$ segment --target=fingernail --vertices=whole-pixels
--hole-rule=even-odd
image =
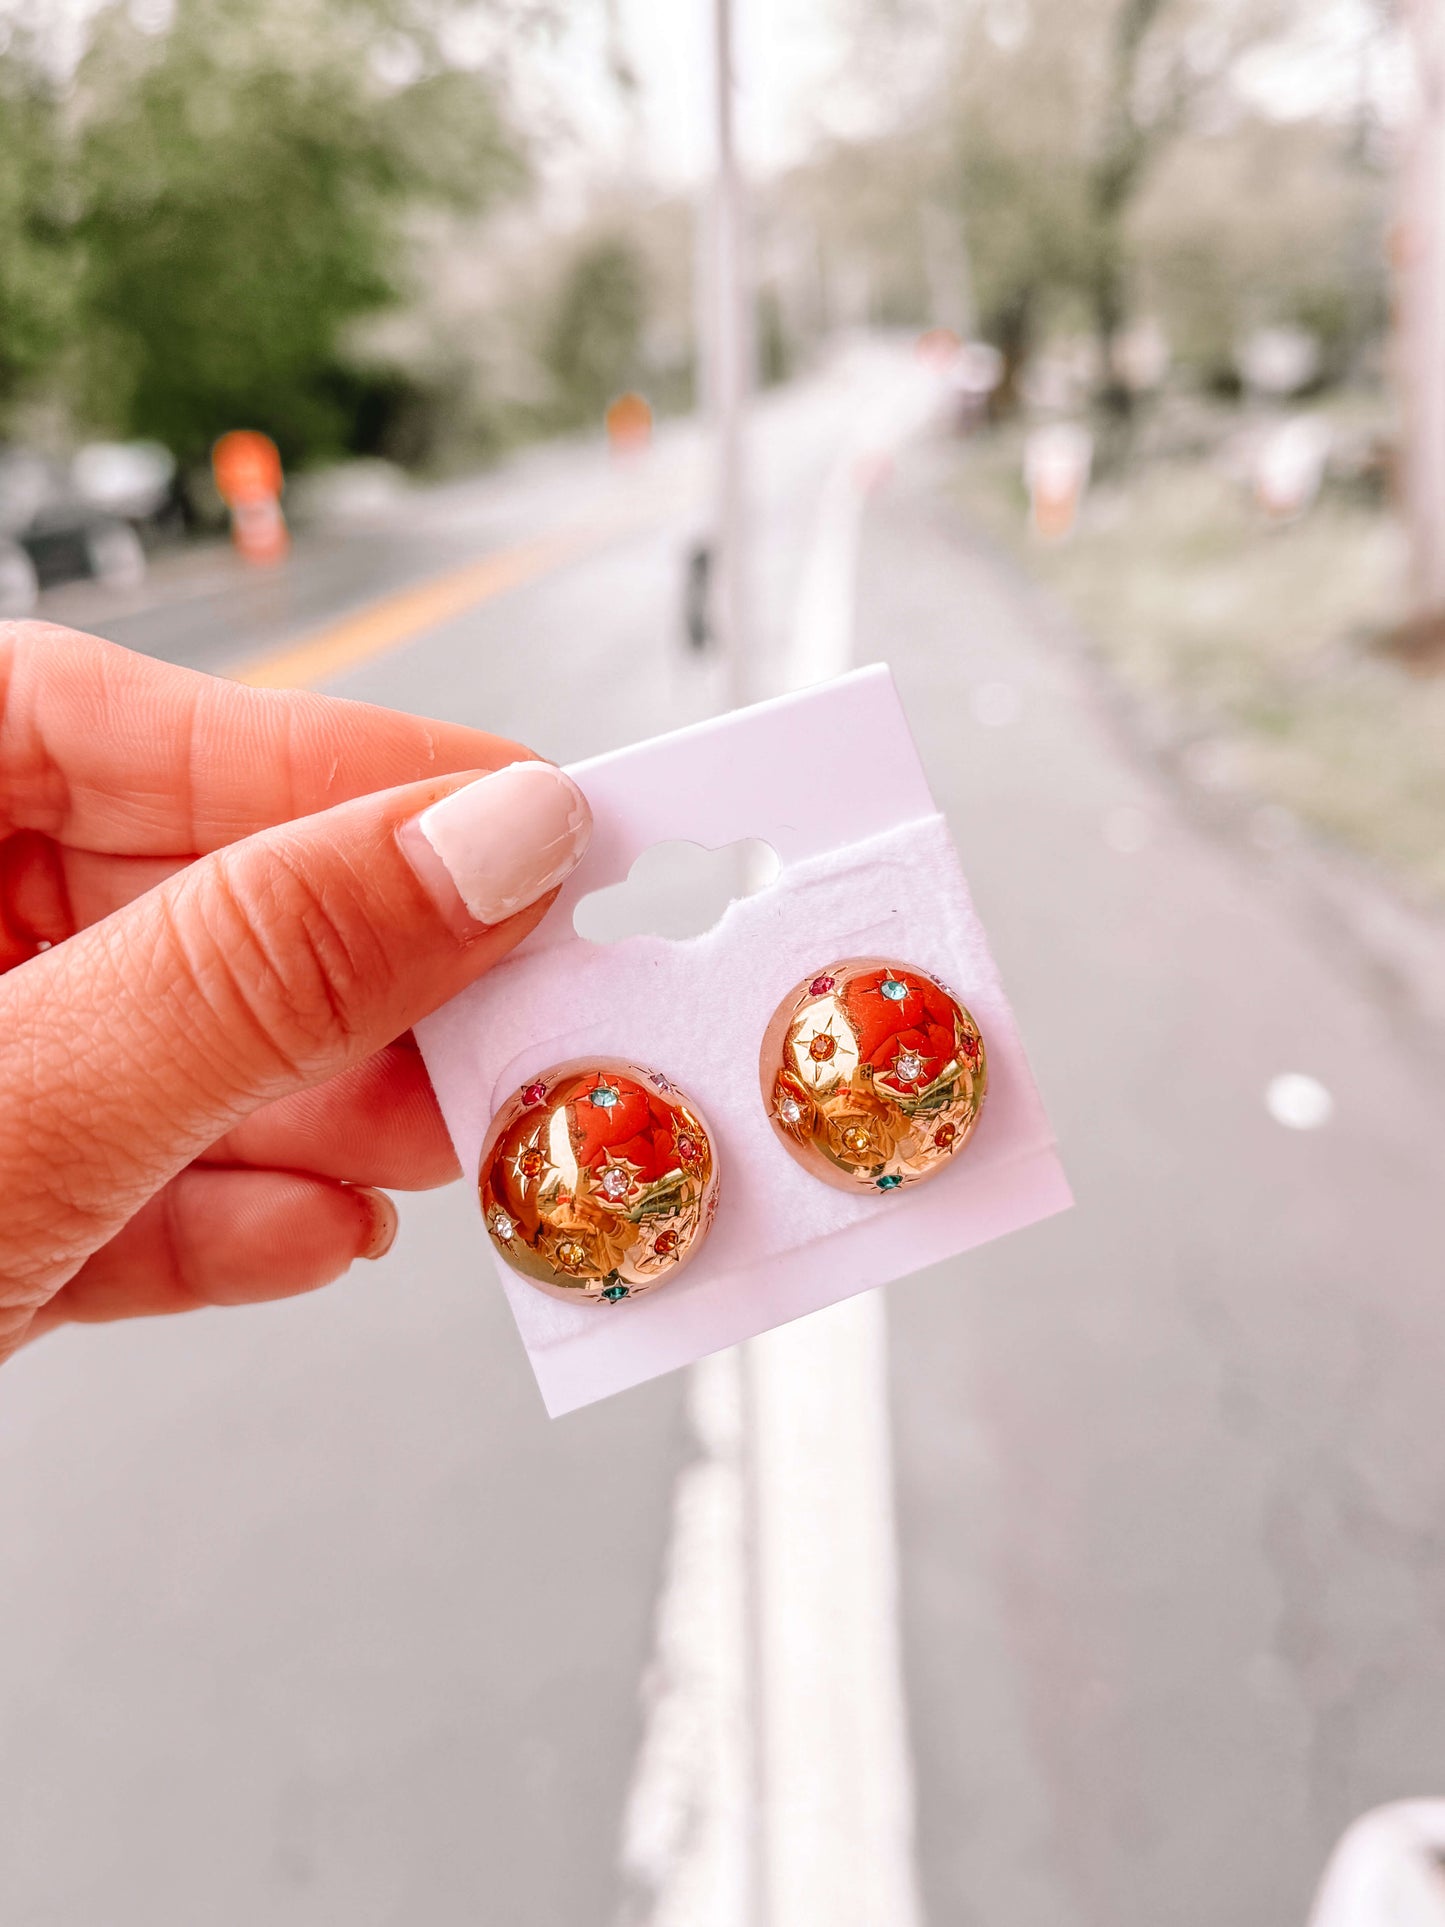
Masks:
[[[365,1207],[369,1220],[369,1232],[358,1254],[362,1259],[374,1260],[383,1257],[394,1245],[399,1223],[399,1216],[395,1204],[385,1192],[370,1187],[355,1186],[352,1193]]]
[[[402,831],[402,843],[420,878],[449,914],[457,896],[476,924],[499,924],[544,896],[570,873],[584,854],[591,836],[591,811],[581,791],[560,769],[543,761],[519,761],[490,773],[434,803]]]

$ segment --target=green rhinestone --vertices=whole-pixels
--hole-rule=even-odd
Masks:
[[[901,1186],[903,1180],[900,1174],[886,1174],[876,1179],[876,1187],[882,1191],[889,1191]]]
[[[895,978],[890,977],[881,983],[880,988],[881,994],[890,1001],[898,1002],[904,1000],[907,995],[907,986]]]
[[[629,1287],[624,1284],[615,1284],[604,1289],[601,1296],[609,1302],[617,1302],[629,1295]]]
[[[604,1084],[599,1084],[590,1095],[590,1102],[595,1106],[609,1110],[615,1106],[620,1098],[617,1090]]]

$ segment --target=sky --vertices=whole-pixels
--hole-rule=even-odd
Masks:
[[[587,145],[595,143],[669,190],[694,185],[710,171],[714,157],[713,76],[713,0],[614,0],[619,44],[639,83],[631,112],[624,109],[603,77],[606,71],[606,13],[601,0],[573,12],[571,30],[557,48],[551,64]],[[738,144],[752,172],[769,173],[801,158],[839,109],[838,81],[848,45],[844,25],[846,0],[734,0]]]
[[[766,173],[801,158],[816,131],[829,83],[837,78],[845,50],[837,0],[735,0],[739,144],[751,167]],[[713,65],[711,6],[702,0],[618,0],[627,46],[643,77],[646,124],[655,165],[675,178],[694,178],[710,165],[712,156],[710,93]]]

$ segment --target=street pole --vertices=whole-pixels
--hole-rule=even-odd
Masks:
[[[735,81],[732,0],[714,0],[714,34],[716,167],[713,198],[710,323],[713,421],[715,453],[715,618],[725,666],[727,697],[733,707],[746,701],[751,692],[747,620],[744,416],[749,385],[752,327],[745,272],[741,190],[735,144]]]
[[[1412,613],[1417,622],[1445,624],[1445,0],[1408,0],[1407,17],[1415,54],[1417,110],[1406,156],[1397,256],[1399,374],[1405,400],[1403,503],[1409,539]]]
[[[730,708],[744,705],[756,694],[749,645],[746,561],[747,525],[744,419],[750,383],[753,331],[745,256],[742,197],[735,138],[734,0],[713,0],[715,167],[713,193],[708,328],[712,423],[715,454],[713,616],[724,665],[723,699]],[[735,1352],[742,1416],[744,1676],[749,1702],[743,1723],[750,1741],[747,1765],[745,1871],[749,1927],[768,1927],[770,1913],[765,1778],[767,1716],[762,1641],[756,1340]],[[757,887],[744,868],[739,894]]]

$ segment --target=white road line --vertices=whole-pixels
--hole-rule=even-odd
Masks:
[[[627,1894],[622,1923],[662,1927],[748,1927],[754,1913],[748,1897],[755,1874],[747,1638],[745,1496],[742,1451],[742,1387],[738,1352],[703,1359],[689,1374],[689,1410],[697,1451],[681,1473],[674,1495],[670,1543],[657,1615],[654,1656],[644,1688],[645,1730],[625,1813],[621,1863]]]
[[[788,687],[795,689],[842,674],[852,662],[857,547],[867,495],[887,476],[899,447],[935,416],[939,405],[939,378],[920,365],[895,365],[861,397],[851,425],[828,471],[815,512],[803,564],[790,641]]]
[[[789,655],[789,687],[798,689],[837,675],[850,665],[852,646],[855,561],[865,499],[865,471],[860,471],[851,437],[831,466],[821,492],[802,569]]]
[[[692,1368],[689,1397],[700,1451],[679,1478],[647,1700],[646,1731],[630,1793],[621,1862],[629,1888],[625,1927],[918,1927],[920,1916],[913,1848],[913,1799],[899,1630],[884,1298],[871,1292]],[[865,495],[885,470],[896,442],[916,431],[936,403],[937,386],[911,370],[871,393],[827,476],[805,555],[788,666],[790,688],[840,673],[850,665],[857,547]]]
[[[875,1291],[753,1341],[746,1347],[750,1535],[755,1581],[762,1918],[767,1927],[914,1927],[921,1920],[913,1846],[913,1792],[897,1603],[898,1573],[887,1374],[886,1299]],[[867,494],[888,474],[899,445],[918,431],[938,407],[938,379],[919,367],[895,368],[862,403],[822,490],[802,577],[789,663],[793,688],[842,673],[852,664],[858,544]]]
[[[914,1868],[912,1783],[899,1634],[884,1296],[872,1291],[752,1342],[747,1349],[757,1572],[759,1678],[755,1712],[761,1723],[762,1877],[767,1927],[915,1927],[921,1918]]]

